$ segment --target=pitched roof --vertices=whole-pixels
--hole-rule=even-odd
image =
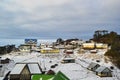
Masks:
[[[27,64],[16,64],[14,68],[11,72],[10,74],[20,74],[26,65]]]
[[[93,63],[89,63],[91,64],[87,67],[89,68],[90,68],[90,69],[95,67],[95,66],[100,64],[95,63],[91,62]]]
[[[55,80],[70,80],[67,76],[60,71],[55,75],[56,76],[52,79]]]
[[[29,68],[31,74],[41,74],[42,73],[40,69],[39,65],[34,63],[35,64],[28,64],[28,68]]]
[[[96,72],[102,72],[106,69],[110,71],[112,71],[110,69],[104,66],[100,66],[100,67],[96,69]]]

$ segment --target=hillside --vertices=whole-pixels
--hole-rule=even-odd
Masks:
[[[93,41],[94,39],[94,41],[99,43],[100,42],[106,43],[110,45],[108,46],[111,46],[111,49],[106,52],[105,55],[106,56],[111,60],[111,62],[119,68],[120,68],[120,62],[119,64],[120,60],[120,35],[119,35],[115,32],[112,31],[112,32],[104,34],[102,34],[103,32],[96,31],[94,35]]]

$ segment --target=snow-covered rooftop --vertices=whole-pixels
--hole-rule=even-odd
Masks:
[[[41,74],[42,73],[38,64],[28,64],[29,69],[31,74]]]
[[[26,65],[27,64],[16,64],[14,68],[13,69],[10,74],[20,74],[23,69]]]
[[[106,69],[108,70],[106,71],[112,71],[110,69],[104,66],[101,66],[97,68],[96,71],[97,72],[101,72]]]

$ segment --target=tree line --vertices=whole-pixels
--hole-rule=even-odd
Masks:
[[[100,43],[98,42],[107,43],[110,47],[111,45],[111,49],[106,52],[105,55],[106,56],[111,60],[111,62],[119,68],[120,68],[120,34],[119,36],[116,32],[112,31],[110,33],[102,34],[101,33],[103,32],[98,32],[97,34],[96,30],[94,34],[93,41]]]

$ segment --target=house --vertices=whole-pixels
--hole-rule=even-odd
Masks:
[[[34,48],[37,46],[37,39],[25,39],[25,43],[20,45],[19,48],[20,51],[25,52],[29,52]]]
[[[60,62],[63,63],[75,63],[75,59],[73,58],[65,58]]]
[[[60,71],[55,75],[56,76],[52,79],[55,80],[70,80],[67,76]]]
[[[107,49],[108,48],[108,44],[98,43],[96,43],[96,48],[99,49]]]
[[[72,54],[65,54],[65,55],[62,60],[61,63],[75,63],[75,59],[76,57]]]
[[[40,45],[40,49],[46,48],[47,47],[46,44],[42,43]]]
[[[95,70],[96,74],[97,75],[101,77],[112,77],[112,71],[107,67],[101,66],[99,67]]]
[[[87,68],[88,70],[95,71],[99,66],[100,68],[100,65],[96,63],[92,63],[94,62],[90,63],[90,64]]]
[[[73,50],[65,50],[65,53],[68,54],[73,54],[74,53]]]
[[[40,52],[43,53],[59,53],[59,49],[54,49],[50,48],[46,47],[48,48],[41,49]]]
[[[99,51],[95,49],[94,49],[89,51],[92,53],[97,53]]]
[[[10,73],[10,80],[31,80],[30,70],[29,69],[27,65],[25,64],[16,64],[14,68]]]
[[[30,51],[32,48],[32,46],[27,44],[22,44],[19,46],[19,50],[23,52],[30,52]]]
[[[83,43],[82,46],[83,49],[94,49],[95,47],[95,43]]]
[[[27,65],[29,69],[31,75],[40,74],[42,74],[42,70],[38,63],[27,63]]]

